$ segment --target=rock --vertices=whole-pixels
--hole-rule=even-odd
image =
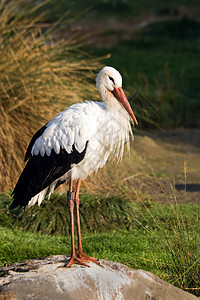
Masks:
[[[137,300],[194,300],[198,298],[165,282],[149,272],[141,270],[133,270],[119,263],[111,262],[100,260],[100,266],[93,263],[89,263],[90,268],[77,265],[73,265],[69,268],[65,268],[66,256],[52,256],[41,260],[31,260],[8,266],[0,267],[0,273],[5,272],[6,276],[0,278],[0,300],[4,299],[33,300],[69,300],[91,300],[103,299],[108,300],[116,299]]]

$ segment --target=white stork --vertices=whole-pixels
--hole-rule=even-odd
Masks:
[[[81,181],[94,171],[103,167],[109,158],[122,160],[125,142],[129,145],[129,134],[132,134],[130,121],[137,123],[136,118],[124,93],[122,87],[122,78],[119,72],[112,67],[105,66],[98,74],[96,80],[96,86],[102,98],[103,102],[91,101],[87,101],[73,105],[60,113],[38,131],[34,135],[27,149],[25,156],[26,165],[13,191],[13,201],[10,207],[12,209],[18,206],[32,206],[37,202],[39,206],[46,195],[50,195],[61,184],[69,179],[69,189],[67,195],[68,204],[70,215],[71,239],[71,258],[67,264],[68,266],[74,263],[85,265],[85,262],[92,261],[97,263],[96,259],[83,254],[81,239],[79,213],[79,193]],[[78,241],[78,251],[75,253],[74,236],[74,222],[73,217],[74,205],[76,210]],[[74,193],[72,185],[74,179],[78,181]]]

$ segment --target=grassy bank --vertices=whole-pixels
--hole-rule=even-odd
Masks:
[[[193,226],[197,218],[199,210],[198,204],[182,204],[178,206],[175,201],[164,205],[148,200],[132,200],[114,196],[104,197],[101,195],[92,195],[85,193],[80,196],[80,215],[82,232],[86,233],[90,232],[95,233],[107,232],[120,229],[123,230],[142,229],[151,230],[163,230],[170,226],[178,220],[179,216],[184,216],[187,221],[188,230],[193,231]],[[28,232],[56,235],[67,235],[70,233],[69,222],[69,216],[67,204],[66,195],[62,194],[54,193],[50,200],[44,199],[40,208],[36,205],[30,208],[21,209],[17,208],[11,211],[9,210],[9,206],[12,200],[9,195],[3,194],[0,195],[0,225],[10,229],[21,229]]]
[[[158,254],[159,250],[153,245],[151,236],[147,234],[146,240],[145,238],[146,234],[140,230],[134,230],[128,231],[119,230],[111,232],[94,234],[88,233],[83,234],[83,243],[84,251],[88,254],[97,258],[117,261],[128,265],[134,268],[143,268],[157,272],[153,260],[152,253],[148,251],[148,247]],[[63,254],[70,255],[70,237],[43,235],[45,234],[35,234],[28,232],[23,232],[19,230],[12,230],[1,226],[1,234],[0,232],[1,240],[0,245],[1,251],[0,264],[18,262],[26,259],[43,257],[55,254]],[[154,269],[152,269],[152,265],[154,265]]]

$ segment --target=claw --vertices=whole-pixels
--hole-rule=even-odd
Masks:
[[[65,266],[66,267],[68,267],[72,265],[73,264],[78,264],[86,267],[90,267],[89,265],[85,264],[85,262],[89,262],[89,261],[84,259],[84,258],[75,257],[71,257],[69,261]]]
[[[101,265],[100,264],[97,260],[96,258],[88,256],[83,253],[83,251],[79,251],[79,249],[76,253],[76,256],[82,260],[89,261],[90,261],[97,264],[97,265]]]

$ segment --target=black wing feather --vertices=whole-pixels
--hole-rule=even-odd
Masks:
[[[61,148],[59,154],[56,154],[53,149],[50,156],[46,155],[42,156],[40,154],[30,157],[16,185],[12,194],[14,200],[9,208],[12,209],[19,205],[21,206],[26,206],[32,197],[36,195],[48,186],[57,179],[62,176],[71,169],[71,164],[77,164],[82,161],[85,155],[87,147],[88,141],[84,149],[80,154],[76,149],[74,145],[70,154],[65,150]],[[61,183],[60,181],[56,187],[58,187]]]

